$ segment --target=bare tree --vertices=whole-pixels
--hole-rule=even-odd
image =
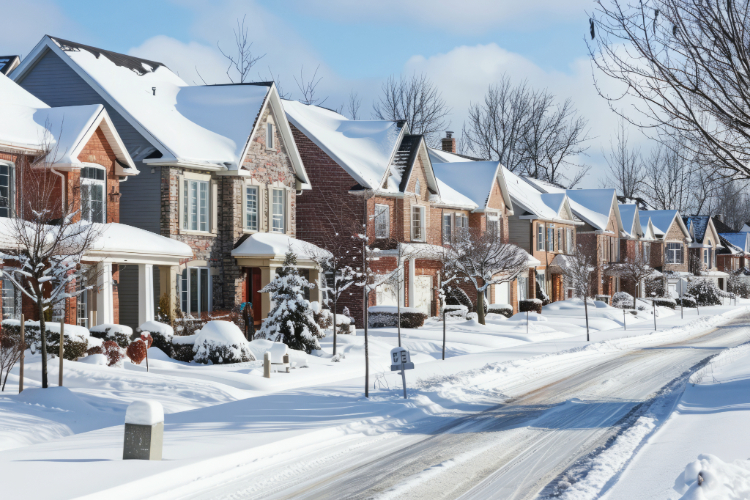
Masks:
[[[279,74],[274,74],[269,65],[267,68],[269,76],[265,77],[258,71],[258,81],[273,81],[275,84],[278,93],[281,99],[291,99],[290,93],[286,92],[283,87]]]
[[[228,66],[226,71],[226,75],[232,83],[243,83],[247,81],[251,70],[256,63],[266,55],[255,56],[252,50],[253,43],[249,40],[248,33],[248,29],[245,24],[246,16],[243,16],[242,20],[236,19],[237,26],[233,30],[235,41],[235,46],[236,52],[232,53],[228,53],[223,51],[217,41],[217,47],[222,54],[228,61]],[[232,70],[236,73],[235,78],[232,77]]]
[[[612,276],[617,276],[633,284],[633,309],[636,309],[637,289],[638,285],[642,283],[645,288],[645,281],[653,277],[654,270],[649,264],[649,256],[640,254],[633,256],[629,255],[620,262],[607,264],[604,272]]]
[[[577,114],[570,99],[555,105],[555,97],[545,90],[535,92],[525,81],[514,86],[507,75],[498,83],[489,87],[482,103],[470,104],[468,122],[462,129],[462,150],[472,156],[498,161],[513,172],[526,175],[569,187],[576,185],[589,169],[572,161],[587,150],[585,143],[589,139],[586,120]]]
[[[635,198],[640,194],[645,177],[643,161],[639,149],[630,147],[625,121],[620,119],[614,143],[610,140],[610,153],[605,157],[609,170],[607,177],[608,186],[615,188],[621,195],[627,198]]]
[[[11,370],[19,360],[26,346],[21,340],[20,332],[17,334],[11,329],[6,328],[0,331],[0,379],[1,385],[0,390],[4,391],[8,376]]]
[[[24,295],[34,302],[40,326],[42,358],[42,387],[47,389],[47,339],[44,313],[56,304],[69,298],[78,296],[92,287],[75,286],[82,281],[92,280],[93,273],[82,263],[84,256],[101,233],[101,226],[81,220],[80,211],[72,200],[61,199],[56,184],[58,177],[49,174],[57,156],[56,149],[46,148],[47,153],[41,156],[33,166],[23,162],[18,168],[26,193],[20,211],[21,216],[9,219],[6,228],[4,251],[0,257],[5,260],[3,275]]]
[[[477,294],[476,308],[479,322],[485,325],[484,295],[491,285],[511,282],[528,269],[528,254],[516,245],[504,243],[493,233],[489,231],[482,232],[473,228],[456,234],[455,243],[451,246],[450,257],[445,261],[448,275],[454,274],[471,283]]]
[[[318,85],[322,79],[322,77],[317,77],[317,73],[319,69],[319,65],[318,65],[310,78],[306,78],[304,72],[304,66],[301,67],[299,81],[295,76],[294,78],[302,97],[299,102],[309,105],[322,105],[327,99],[327,97],[322,99],[322,100],[316,96],[317,88]]]
[[[596,270],[595,259],[592,255],[587,254],[580,243],[574,253],[565,257],[560,266],[564,277],[566,281],[566,286],[573,288],[576,296],[583,298],[586,322],[587,341],[590,341],[588,310],[587,306],[588,302],[588,297],[591,296],[593,276]]]
[[[663,138],[678,140],[684,144],[690,158],[728,178],[750,178],[750,86],[747,79],[750,66],[750,5],[749,1],[657,0],[637,2],[630,0],[601,0],[592,16],[592,34],[595,38],[587,43],[594,66],[605,75],[623,84],[616,93],[609,93],[596,81],[599,94],[608,100],[614,110],[636,125],[653,129]],[[634,98],[634,113],[617,108],[624,97]]]
[[[680,148],[679,143],[671,142],[664,144],[658,144],[651,152],[644,162],[644,173],[642,193],[652,207],[657,210],[677,210],[683,214],[689,213],[694,200],[692,193],[694,178],[696,174],[692,166],[682,153],[676,150]]]
[[[397,78],[391,75],[382,86],[382,94],[373,104],[374,115],[377,119],[386,120],[406,120],[410,128],[411,133],[424,135],[428,143],[432,146],[437,146],[439,142],[439,134],[448,127],[447,117],[451,110],[447,105],[437,87],[424,75],[415,75],[409,77],[401,76]]]
[[[352,90],[348,96],[348,100],[346,105],[346,109],[347,113],[352,120],[357,120],[361,117],[359,112],[362,100],[355,91]]]

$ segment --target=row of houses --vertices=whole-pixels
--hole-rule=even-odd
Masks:
[[[351,120],[332,110],[282,99],[273,82],[224,85],[189,85],[160,62],[128,56],[46,35],[23,61],[13,57],[0,58],[0,148],[0,217],[15,217],[26,192],[14,172],[39,158],[53,141],[58,155],[47,165],[59,197],[81,206],[80,217],[104,227],[100,241],[83,262],[100,268],[97,287],[55,311],[56,317],[83,325],[117,323],[134,327],[153,318],[158,303],[194,316],[228,309],[251,301],[257,324],[271,309],[270,297],[259,291],[270,281],[290,247],[298,251],[298,264],[308,279],[321,285],[326,282],[305,249],[329,246],[332,234],[351,235],[365,228],[369,242],[381,250],[372,265],[378,273],[404,269],[404,287],[383,286],[370,297],[371,305],[398,304],[437,314],[441,263],[400,249],[447,245],[465,228],[494,234],[502,241],[516,244],[528,253],[528,274],[488,290],[487,301],[512,305],[516,311],[520,300],[546,295],[552,302],[572,296],[561,275],[561,263],[580,246],[597,259],[596,294],[607,297],[621,290],[644,295],[643,284],[627,284],[604,272],[606,264],[637,255],[649,255],[651,265],[677,283],[681,275],[699,270],[725,288],[728,271],[746,267],[749,233],[735,233],[710,216],[683,217],[675,211],[651,211],[619,199],[613,189],[567,190],[511,173],[498,162],[459,156],[451,132],[434,149],[404,121]],[[28,307],[7,280],[3,280],[3,318],[16,317]],[[363,317],[362,295],[352,293],[339,300],[357,318]],[[309,291],[311,301],[324,299],[324,285]]]

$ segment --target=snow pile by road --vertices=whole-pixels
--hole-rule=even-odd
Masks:
[[[690,463],[675,483],[675,489],[684,493],[681,498],[685,500],[717,500],[750,498],[750,460],[736,460],[728,464],[712,454],[701,454],[696,461]]]

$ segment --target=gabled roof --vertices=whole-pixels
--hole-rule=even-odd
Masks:
[[[628,237],[633,238],[638,238],[642,237],[644,233],[639,216],[639,210],[637,204],[634,203],[630,204],[624,204],[620,203],[618,208],[619,208],[622,223],[624,230]]]
[[[38,154],[47,151],[52,157],[47,160],[61,169],[82,167],[88,160],[77,157],[100,126],[118,161],[117,175],[137,175],[138,171],[121,140],[104,107],[99,105],[70,106],[51,108],[4,75],[0,74],[0,148],[27,154]]]
[[[650,218],[654,226],[656,237],[663,238],[670,229],[672,224],[676,222],[678,226],[685,236],[692,239],[689,231],[685,225],[682,218],[677,210],[645,210],[640,212],[641,216],[646,216]]]
[[[10,56],[0,56],[0,74],[7,75],[20,64],[20,57],[16,55]]]
[[[730,233],[719,233],[720,239],[725,240],[721,243],[723,244],[727,243],[743,252],[750,252],[750,233],[742,232],[732,232]]]
[[[542,193],[517,175],[504,168],[503,171],[511,199],[514,206],[514,213],[522,218],[533,218],[548,221],[575,224],[583,224],[579,221],[575,220],[566,193]]]
[[[643,234],[642,239],[645,240],[649,240],[653,241],[657,239],[655,228],[650,218],[645,218],[641,216],[639,211],[639,218],[642,231]]]
[[[296,174],[303,188],[309,188],[307,177],[283,113],[283,108],[273,83],[190,86],[161,63],[125,55],[49,36],[45,36],[13,73],[14,80],[21,81],[40,58],[50,51],[68,65],[152,144],[160,152],[143,159],[144,163],[163,165],[180,165],[213,170],[240,170],[248,147],[257,129],[258,117],[271,105],[277,128],[287,147]]]
[[[444,182],[437,176],[437,180],[439,187],[440,195],[435,197],[434,203],[438,206],[442,205],[453,208],[469,210],[472,211],[477,209],[478,205],[473,200],[459,192]]]
[[[718,233],[735,233],[736,231],[722,221],[720,216],[713,216],[711,218],[715,228]]]
[[[397,192],[402,183],[403,170],[397,167],[391,168],[394,158],[406,132],[406,128],[403,123],[385,120],[350,120],[336,112],[317,106],[285,100],[283,104],[287,117],[291,123],[303,133],[348,173],[364,188]]]
[[[466,194],[477,203],[479,211],[485,209],[488,202],[493,184],[492,182],[481,186],[475,186],[471,176],[478,175],[479,170],[486,173],[494,168],[504,202],[510,214],[514,214],[512,202],[505,177],[506,169],[498,162],[492,161],[477,160],[467,157],[430,148],[429,155],[434,169],[441,165],[460,165],[456,167],[445,166],[443,170],[449,173],[450,179],[443,175],[442,179],[450,184],[454,184],[458,189]],[[478,198],[482,198],[484,187],[489,189],[484,202],[479,202]],[[476,168],[476,171],[472,170],[467,171],[466,168],[472,169]],[[468,193],[474,191],[474,195]]]
[[[702,243],[709,228],[711,222],[709,216],[693,216],[683,217],[683,221],[685,224],[695,243]]]
[[[563,193],[567,194],[573,213],[579,218],[587,223],[596,230],[605,232],[610,217],[613,212],[618,225],[616,232],[624,231],[617,201],[616,191],[612,189],[577,189],[567,190],[538,179],[523,177],[527,182],[541,192],[548,193]]]
[[[460,193],[464,195],[476,204],[478,211],[487,209],[493,186],[501,174],[500,171],[501,167],[499,162],[489,161],[477,162],[469,161],[467,162],[443,163],[433,163],[432,167],[437,177]]]

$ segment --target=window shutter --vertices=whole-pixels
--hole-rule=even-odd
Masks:
[[[210,214],[210,231],[213,235],[218,233],[218,185],[216,181],[212,180],[210,182],[210,202],[209,206]]]
[[[178,190],[178,232],[184,229],[187,221],[184,218],[184,210],[185,198],[186,194],[184,191],[184,176],[179,174],[177,178]]]

